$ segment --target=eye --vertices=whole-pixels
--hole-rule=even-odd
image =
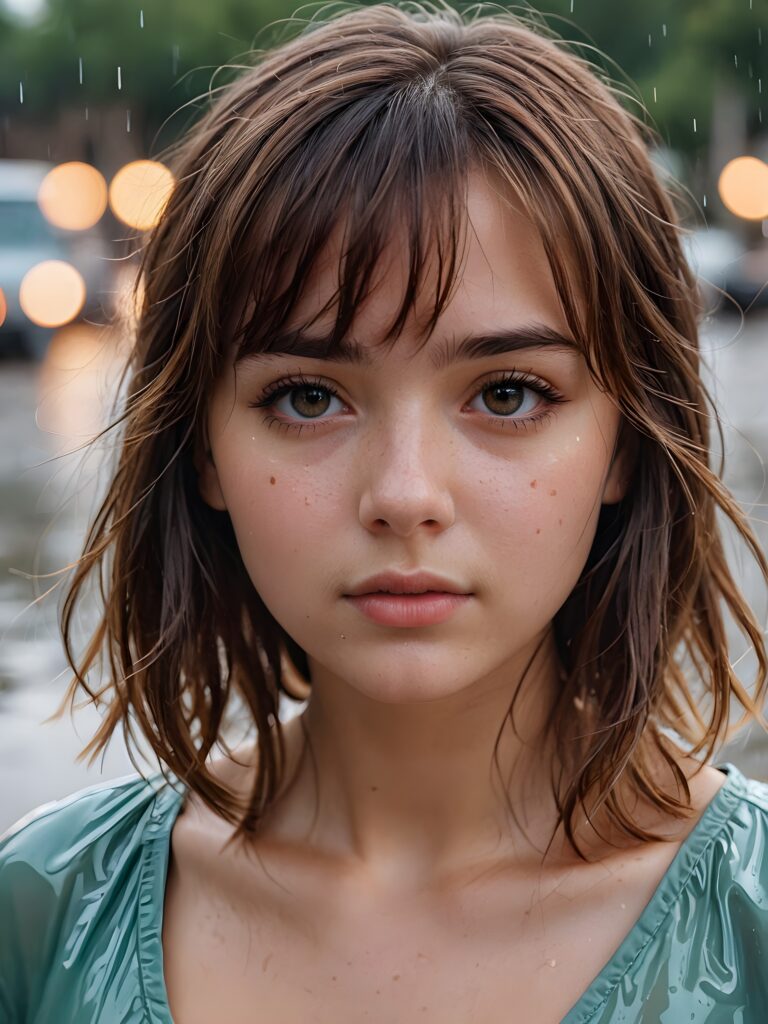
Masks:
[[[322,419],[335,400],[343,409],[344,406],[333,387],[325,383],[300,376],[279,381],[267,387],[256,401],[249,403],[251,407],[263,408],[275,411],[288,422],[308,421]],[[333,412],[340,411],[334,408]]]
[[[491,418],[513,419],[517,422],[533,421],[542,417],[551,406],[562,401],[564,396],[540,379],[514,374],[506,374],[498,378],[485,383],[472,401],[483,404],[470,406],[481,412],[492,413]]]
[[[488,410],[497,415],[509,416],[522,411],[525,414],[532,412],[541,400],[532,389],[518,383],[501,381],[484,387],[475,400],[481,399]]]

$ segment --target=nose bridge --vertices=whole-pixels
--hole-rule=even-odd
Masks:
[[[453,508],[450,493],[450,442],[447,423],[440,424],[436,413],[423,398],[411,395],[400,400],[370,423],[370,434],[364,447],[363,484],[360,507],[361,519],[368,526],[387,524],[397,532],[408,533],[423,522],[448,526],[453,519]]]

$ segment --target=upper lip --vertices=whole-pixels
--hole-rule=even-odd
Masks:
[[[407,594],[422,593],[427,591],[444,592],[459,594],[469,594],[466,588],[447,578],[428,572],[420,571],[412,574],[404,574],[396,572],[386,572],[369,577],[351,589],[346,596],[357,596],[381,591],[396,594]]]

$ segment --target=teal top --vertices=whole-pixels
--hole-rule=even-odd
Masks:
[[[0,1020],[5,1024],[172,1024],[163,975],[162,920],[171,831],[187,791],[173,775],[168,783],[159,771],[145,779],[138,774],[83,789],[66,799],[43,805],[20,820],[0,840]],[[684,842],[633,928],[561,1024],[767,1024],[768,1016],[768,784],[748,779],[732,764],[722,765],[727,779]]]

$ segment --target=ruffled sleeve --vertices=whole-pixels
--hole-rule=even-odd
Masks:
[[[136,977],[133,997],[124,975],[138,970],[136,943],[140,885],[144,846],[168,817],[169,809],[181,799],[158,772],[146,779],[137,774],[84,789],[67,798],[39,807],[12,826],[0,839],[0,1006],[3,1020],[19,1024],[58,1020],[141,1020],[140,978]],[[119,1001],[121,991],[126,1001],[116,1018],[101,1014]]]

